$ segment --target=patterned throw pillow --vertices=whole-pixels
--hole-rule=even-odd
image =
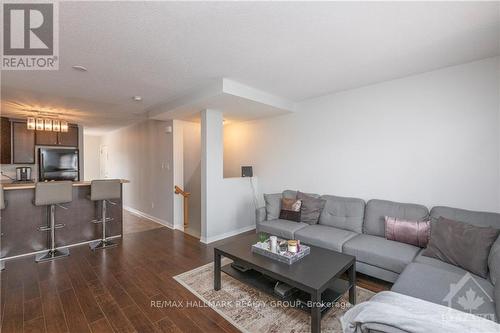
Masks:
[[[300,214],[302,202],[300,200],[289,198],[283,198],[281,204],[281,209],[279,218],[281,219],[293,221],[297,222],[301,222],[300,221],[301,214]]]

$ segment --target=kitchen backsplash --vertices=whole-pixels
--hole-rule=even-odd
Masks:
[[[0,170],[1,170],[3,174],[1,178],[2,180],[6,180],[10,179],[7,177],[10,177],[14,179],[16,178],[16,168],[19,167],[31,167],[32,171],[32,177],[35,181],[36,180],[38,173],[37,165],[35,164],[28,164],[24,165],[18,164],[1,164],[0,166]]]

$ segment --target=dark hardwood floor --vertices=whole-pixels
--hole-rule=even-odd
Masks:
[[[193,308],[159,308],[151,306],[152,301],[165,300],[197,300],[197,298],[175,281],[173,276],[213,261],[213,246],[204,245],[195,238],[164,227],[124,235],[119,247],[93,252],[86,246],[72,247],[70,257],[50,262],[36,264],[32,256],[6,262],[6,270],[1,273],[1,284],[0,307],[2,333],[19,332],[169,332],[239,332],[233,326],[211,309],[207,307]],[[386,289],[391,285],[361,275],[357,281],[360,286],[376,291]],[[233,240],[236,236],[219,243]]]

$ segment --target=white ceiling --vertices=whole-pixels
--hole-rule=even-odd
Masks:
[[[2,112],[8,115],[30,107],[54,109],[64,113],[96,132],[101,132],[127,125],[147,116],[147,111],[224,77],[295,102],[330,92],[343,90],[488,57],[499,54],[500,26],[500,2],[202,2],[60,2],[60,71],[2,71]],[[76,64],[85,66],[90,70],[84,74],[70,68]],[[130,98],[135,95],[143,96],[143,102],[135,102]]]

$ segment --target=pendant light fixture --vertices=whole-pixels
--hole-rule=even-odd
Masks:
[[[27,122],[26,120],[28,130],[45,131],[64,132],[68,132],[69,128],[68,122],[64,120],[53,119],[50,114],[46,117],[42,114],[38,114],[43,117],[31,116],[27,117]]]

